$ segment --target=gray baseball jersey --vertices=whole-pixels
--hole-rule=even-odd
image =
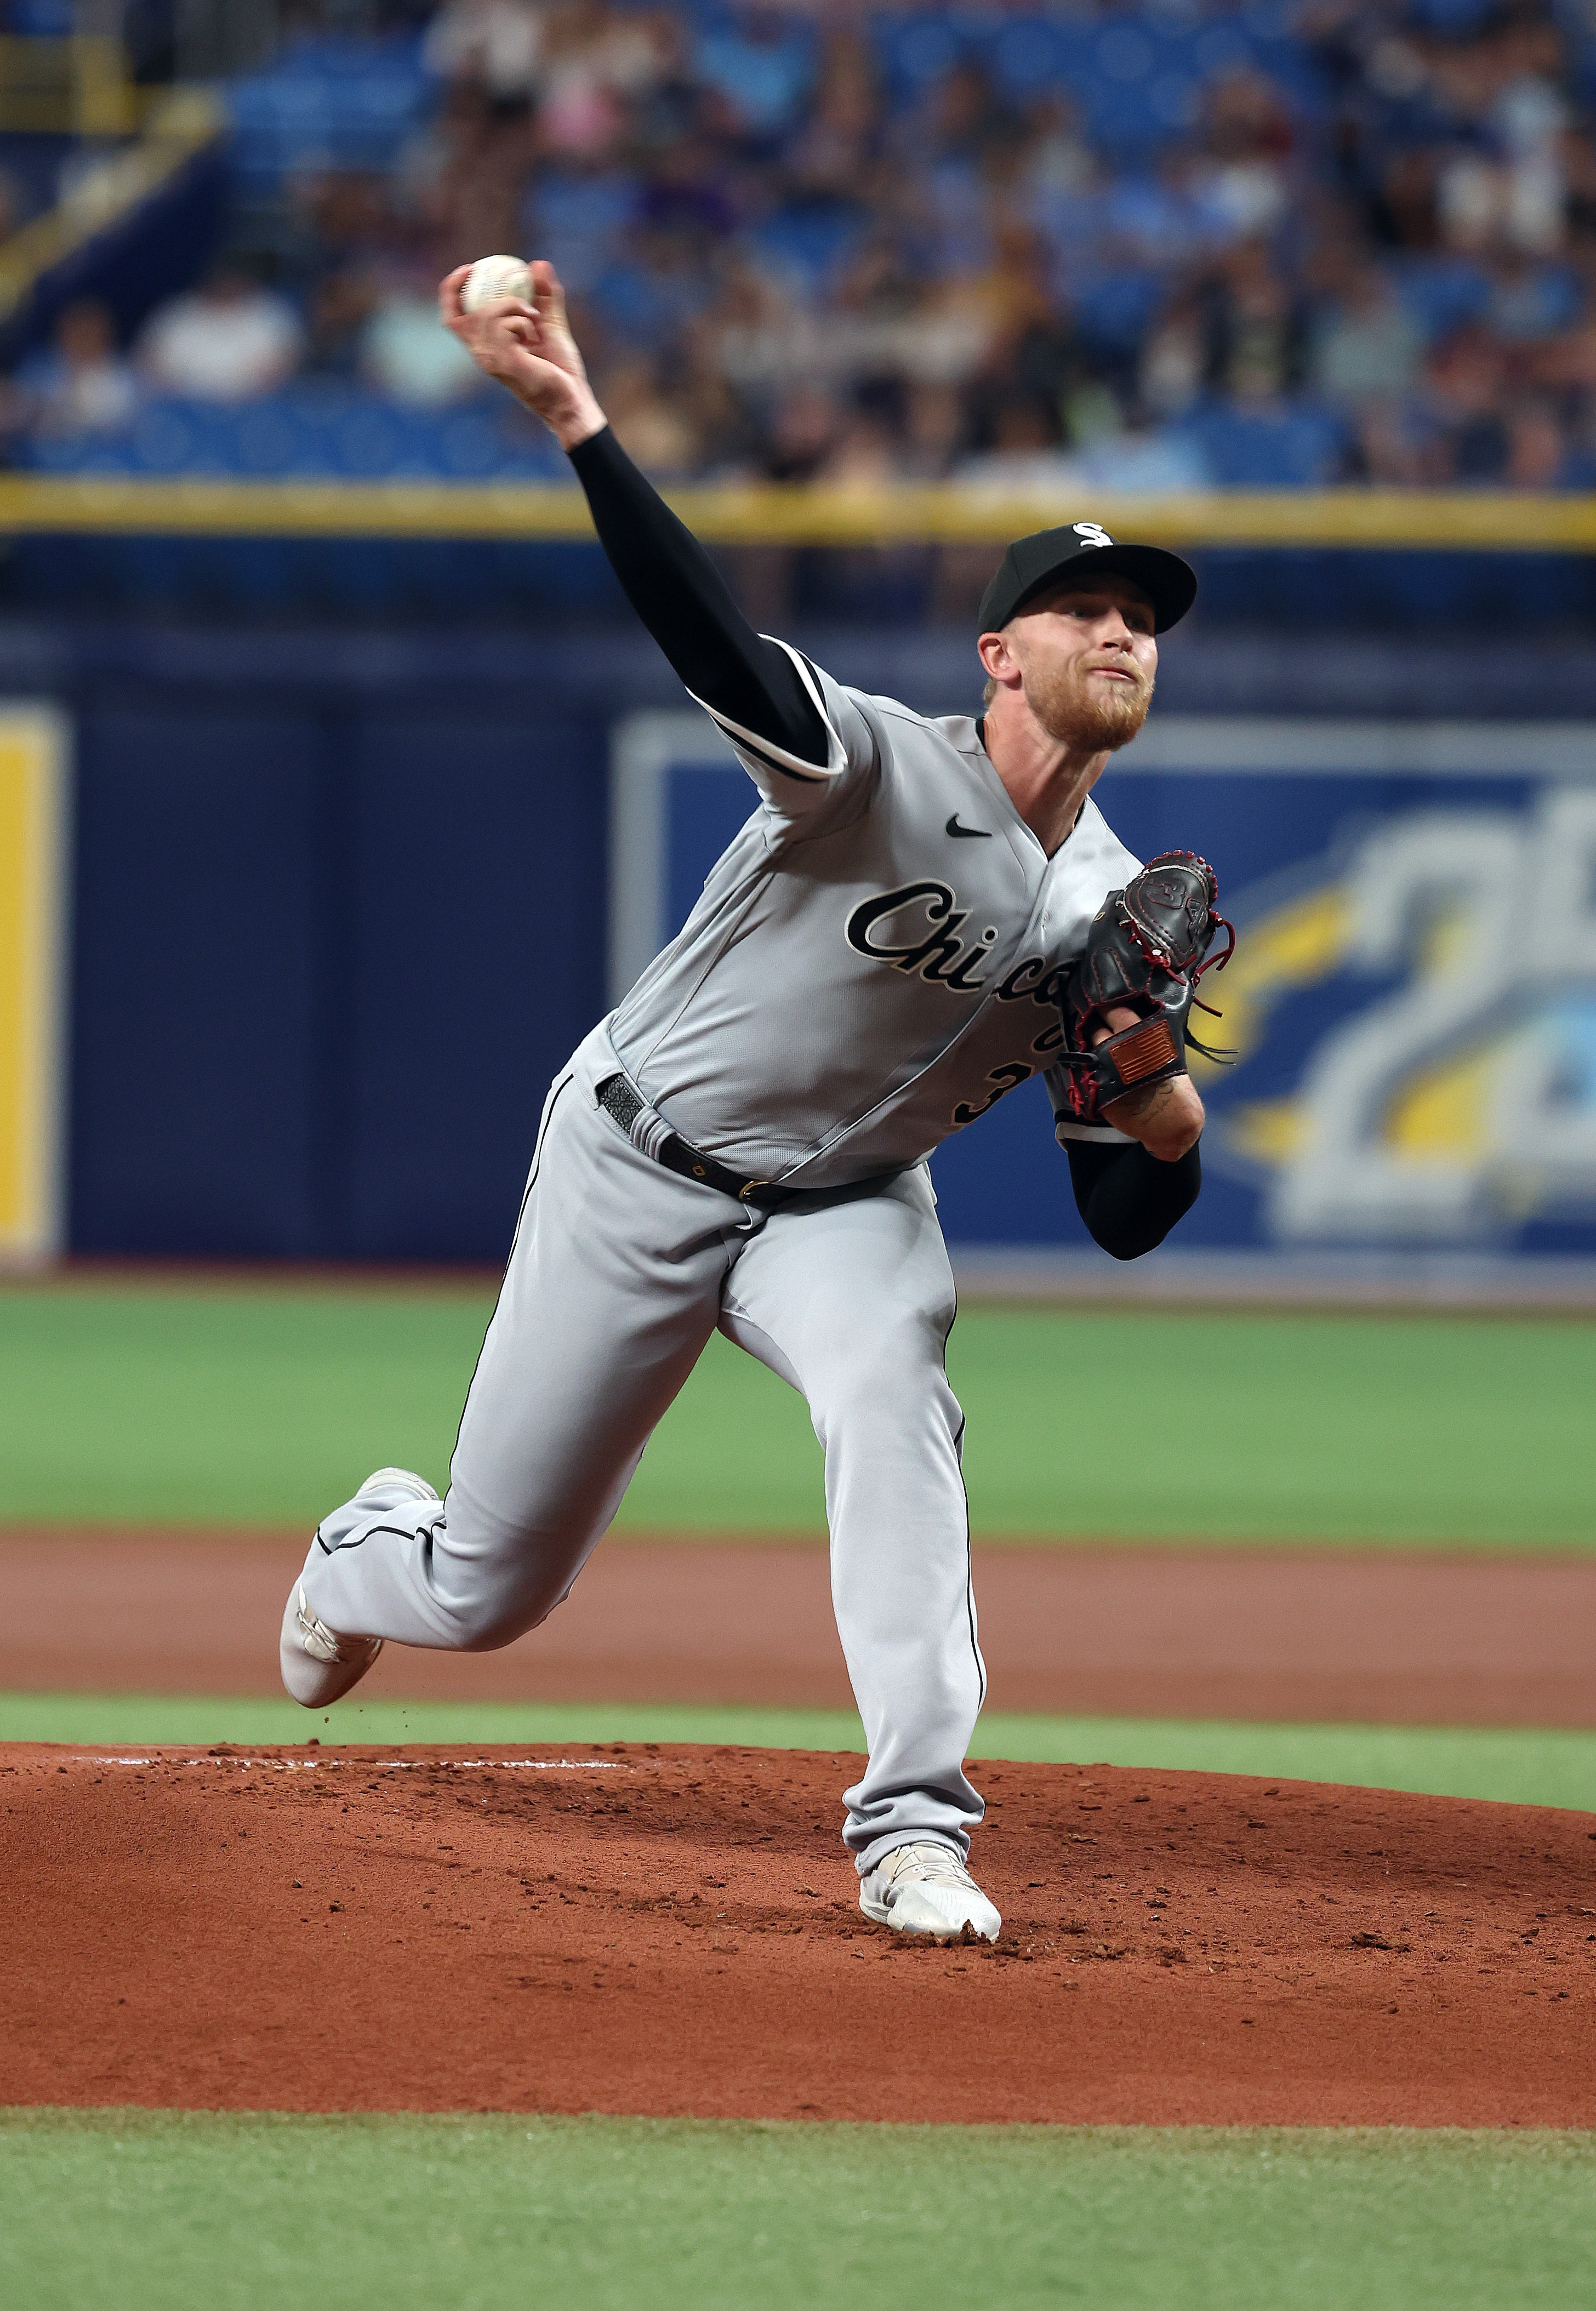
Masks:
[[[685,1138],[737,1171],[810,1189],[838,1185],[912,1165],[1049,1062],[1060,1043],[1058,992],[1103,897],[1138,871],[1089,798],[1070,836],[1051,859],[1018,814],[967,717],[926,719],[894,701],[846,689],[791,652],[828,731],[828,763],[819,770],[714,713],[761,793],[761,803],[714,868],[685,926],[639,980],[609,1022],[615,1051],[643,1096]],[[1059,1134],[1116,1141],[1120,1134],[1069,1121]],[[1065,1106],[1062,1079],[1053,1080],[1054,1111]]]

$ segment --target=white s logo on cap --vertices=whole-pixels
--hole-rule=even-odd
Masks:
[[[1096,522],[1078,522],[1071,526],[1084,545],[1097,547],[1111,546],[1114,542],[1108,533]]]

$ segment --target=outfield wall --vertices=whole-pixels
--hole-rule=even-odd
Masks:
[[[544,1089],[571,1045],[676,920],[750,795],[645,641],[628,633],[257,632],[17,623],[0,629],[0,693],[13,727],[51,730],[51,798],[13,876],[48,896],[4,989],[9,1051],[34,1055],[0,1090],[7,1147],[33,1149],[31,1200],[0,1250],[169,1256],[493,1260],[505,1250]],[[1211,1112],[1205,1197],[1182,1233],[1187,1253],[1393,1261],[1596,1255],[1596,680],[1576,646],[1538,645],[1532,722],[1502,716],[1503,667],[1488,650],[1372,638],[1321,643],[1235,631],[1171,638],[1155,722],[1102,790],[1107,815],[1138,850],[1193,843],[1213,855],[1244,937],[1221,987],[1241,1067],[1203,1082]],[[943,1152],[934,1172],[950,1237],[971,1248],[1085,1249],[1037,1086],[1024,1086]],[[964,635],[858,628],[799,634],[838,674],[930,709],[972,711],[977,669]]]

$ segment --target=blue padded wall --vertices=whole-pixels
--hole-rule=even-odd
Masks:
[[[72,1042],[70,1238],[77,1252],[178,1256],[497,1260],[507,1251],[542,1100],[552,1073],[605,1006],[605,726],[515,712],[402,714],[353,693],[283,711],[245,693],[231,708],[92,707],[79,719]]]
[[[310,716],[109,710],[79,722],[71,1103],[71,1240],[80,1251],[209,1254],[307,1253],[329,1246],[322,1184],[327,1154],[318,1092],[321,824],[327,782],[324,733]]]
[[[556,716],[501,720],[433,713],[371,715],[354,737],[356,859],[351,895],[353,978],[348,1245],[361,1258],[501,1256],[508,1248],[544,1097],[553,1074],[604,1007],[606,734],[602,726]]]

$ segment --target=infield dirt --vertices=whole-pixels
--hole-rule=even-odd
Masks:
[[[1596,1725],[1596,1560],[1452,1554],[987,1546],[975,1555],[975,1585],[992,1710],[1293,1722],[1586,1727]],[[539,1630],[502,1652],[465,1655],[388,1646],[362,1691],[371,1700],[620,1700],[848,1708],[852,1701],[833,1621],[824,1546],[629,1539],[598,1549],[567,1600]],[[304,1558],[305,1535],[43,1531],[0,1531],[0,1690],[278,1696],[277,1636],[283,1599]]]
[[[0,2098],[6,2102],[321,2110],[467,2108],[943,2121],[1590,2125],[1596,2124],[1596,1816],[1321,1786],[1079,1766],[987,1765],[976,1771],[990,1804],[975,1867],[1005,1914],[1000,1945],[922,1946],[867,1923],[838,1836],[841,1792],[861,1761],[806,1753],[613,1746],[476,1756],[463,1750],[94,1753],[22,1747],[0,1755],[0,1849],[8,1892],[7,1962],[0,1976]]]

